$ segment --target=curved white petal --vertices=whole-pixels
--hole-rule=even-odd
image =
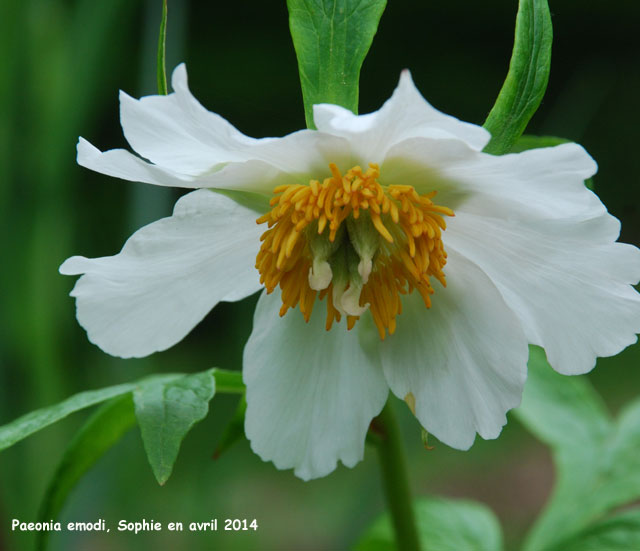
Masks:
[[[168,348],[179,341],[220,301],[235,301],[255,292],[261,287],[254,265],[260,243],[259,237],[263,230],[256,223],[256,213],[223,196],[207,190],[198,190],[183,197],[176,204],[173,215],[148,225],[137,231],[125,244],[121,252],[114,256],[91,259],[77,256],[67,259],[60,268],[60,272],[67,275],[82,274],[71,293],[76,299],[78,321],[87,331],[89,340],[110,354],[123,357],[140,357]]]
[[[394,145],[380,170],[387,183],[413,184],[420,192],[438,191],[436,202],[453,208],[457,216],[447,219],[448,230],[442,235],[446,250],[454,249],[479,266],[491,279],[522,322],[529,341],[544,347],[552,365],[563,374],[584,373],[593,367],[596,357],[614,355],[635,341],[640,325],[637,293],[629,286],[640,279],[639,252],[633,247],[614,243],[619,234],[619,222],[608,214],[597,196],[585,187],[584,180],[595,173],[597,165],[581,146],[569,144],[501,156],[483,154],[452,140],[413,138]]]
[[[77,163],[84,167],[106,175],[131,181],[140,182],[169,187],[190,188],[203,187],[192,177],[176,173],[161,167],[148,163],[124,149],[116,149],[103,152],[80,136],[77,146]]]
[[[244,351],[243,372],[247,390],[247,407],[245,429],[253,450],[264,460],[272,460],[278,469],[294,468],[296,475],[305,480],[323,476],[335,469],[338,459],[350,468],[362,459],[365,438],[371,419],[380,412],[389,393],[376,350],[360,345],[358,331],[347,331],[343,323],[334,325],[331,331],[326,332],[324,303],[318,303],[307,325],[299,311],[289,311],[283,318],[278,317],[281,301],[277,292],[270,295],[262,294],[255,313],[254,328]]]
[[[585,188],[584,181],[595,174],[597,167],[596,163],[582,147],[573,142],[554,147],[528,150],[521,153],[498,156],[479,154],[465,162],[451,162],[441,172],[444,177],[456,183],[459,189],[469,193],[468,200],[458,207],[468,212],[481,213],[485,216],[507,217],[516,215],[520,217],[560,219],[572,217],[587,219],[605,213],[606,209],[597,196]]]
[[[269,138],[255,139],[242,134],[226,120],[203,107],[193,96],[188,87],[186,67],[183,63],[174,70],[172,82],[175,92],[168,95],[149,96],[136,100],[121,91],[120,98],[120,117],[125,137],[136,152],[156,165],[175,173],[193,177],[203,176],[210,187],[214,186],[207,176],[226,166],[259,161],[269,166],[263,179],[269,180],[269,170],[287,173],[306,175],[306,180],[317,172],[328,172],[328,162],[340,162],[349,156],[349,145],[344,139],[316,131],[304,130],[290,134],[282,138]],[[221,178],[215,185],[221,188],[237,188]]]
[[[324,104],[314,105],[314,121],[320,131],[346,137],[353,142],[352,146],[362,162],[382,162],[387,150],[396,143],[418,136],[424,137],[461,140],[475,150],[481,150],[490,139],[490,134],[480,126],[460,121],[433,108],[422,96],[415,86],[408,70],[403,70],[399,83],[391,97],[377,112],[358,116],[339,106]]]
[[[179,96],[188,92],[188,88],[186,92],[178,92],[167,95],[157,95],[144,97],[137,100],[120,91],[120,119],[124,134],[131,147],[143,157],[158,165],[169,167],[179,173],[195,175],[209,170],[219,163],[247,160],[243,150],[252,139],[242,134],[223,118],[205,109],[190,96],[191,101],[187,102]],[[178,70],[174,71],[174,87]]]
[[[506,412],[519,404],[526,375],[528,347],[519,322],[487,276],[470,262],[452,252],[446,266],[447,288],[437,287],[432,298],[432,307],[427,310],[417,292],[405,297],[396,332],[385,340],[380,347],[385,376],[394,394],[403,399],[410,392],[415,398],[415,415],[427,431],[452,447],[466,450],[473,443],[476,432],[486,440],[497,437],[506,421]]]
[[[84,139],[80,137],[77,147],[78,154],[77,161],[80,165],[100,173],[130,181],[141,182],[156,185],[183,188],[203,188],[247,191],[271,197],[272,191],[277,185],[301,183],[295,175],[286,173],[263,161],[253,160],[236,163],[221,164],[216,171],[195,176],[177,173],[170,169],[149,163],[123,149],[110,150],[102,152]],[[326,167],[325,172],[330,172]]]
[[[449,225],[445,238],[447,250],[455,250],[475,263],[489,276],[521,321],[529,341],[544,347],[550,364],[562,374],[581,374],[593,369],[597,356],[613,356],[637,340],[636,333],[640,332],[640,296],[632,287],[640,278],[640,251],[632,246],[615,242],[619,225],[612,216],[605,214],[589,219],[569,218],[565,220],[531,219],[527,204],[522,204],[520,210],[505,220],[461,212]]]
[[[598,197],[585,188],[584,181],[596,172],[598,166],[582,147],[571,142],[554,147],[529,150],[521,153],[495,156],[475,151],[459,141],[422,138],[411,138],[391,147],[381,168],[381,179],[388,183],[413,185],[420,194],[438,190],[436,202],[449,206],[457,212],[462,210],[488,216],[503,217],[512,216],[519,210],[518,216],[526,215],[535,218],[565,218],[574,216],[589,218],[607,212]],[[525,210],[519,207],[526,204]]]

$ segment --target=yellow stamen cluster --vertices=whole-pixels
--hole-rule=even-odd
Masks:
[[[359,302],[361,307],[368,305],[381,337],[396,330],[396,316],[402,312],[401,295],[417,290],[421,295],[427,308],[431,305],[430,296],[433,292],[430,282],[431,275],[445,285],[444,268],[446,257],[440,234],[446,227],[443,215],[453,216],[451,209],[433,203],[434,192],[421,196],[409,185],[383,185],[379,183],[379,167],[372,163],[366,173],[357,165],[342,175],[334,163],[330,165],[331,175],[320,182],[312,179],[308,184],[277,186],[271,201],[272,210],[257,220],[258,224],[267,223],[269,228],[261,237],[262,244],[256,260],[256,267],[261,275],[261,280],[270,294],[279,285],[282,292],[281,316],[298,305],[306,321],[310,318],[316,296],[320,299],[327,298],[327,330],[345,313],[349,330],[360,316],[349,315],[337,304],[334,289],[338,275],[330,257],[327,262],[334,268],[333,280],[319,292],[309,286],[309,276],[314,259],[310,241],[321,236],[336,249],[340,246],[335,237],[344,240],[344,246],[359,250],[348,231],[339,233],[342,224],[351,216],[354,224],[373,224],[378,247],[370,260],[372,268],[358,282],[362,287]],[[355,283],[350,280],[345,289]]]

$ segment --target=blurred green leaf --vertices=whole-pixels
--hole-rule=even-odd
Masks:
[[[613,424],[602,400],[585,378],[581,377],[560,375],[548,365],[544,351],[538,347],[531,347],[530,351],[528,376],[521,406],[513,411],[522,423],[535,435],[544,442],[555,448],[574,448],[605,439]]]
[[[135,418],[133,404],[130,393],[113,399],[102,406],[92,415],[78,432],[67,448],[61,462],[55,472],[43,498],[38,517],[39,522],[48,521],[57,517],[72,489],[82,477],[97,461],[110,448],[135,424]],[[46,549],[50,532],[46,531],[37,532],[36,541],[36,549],[41,550]]]
[[[422,549],[430,551],[500,551],[503,547],[501,529],[498,521],[493,513],[483,504],[470,501],[435,498],[421,498],[414,503],[416,518]],[[391,551],[396,549],[393,531],[389,514],[385,513],[375,521],[356,545],[354,551]]]
[[[214,458],[216,459],[234,444],[245,436],[244,427],[245,416],[247,405],[245,396],[242,396],[231,420],[225,429],[222,435],[214,453]]]
[[[635,509],[622,512],[602,520],[575,538],[563,544],[563,551],[627,551],[640,549],[640,509]]]
[[[215,381],[212,369],[205,372],[189,375],[167,382],[159,382],[142,386],[134,391],[135,412],[148,458],[157,481],[162,485],[168,480],[179,452],[181,442],[193,425],[205,417],[208,412],[209,402],[215,394]]]
[[[112,386],[97,390],[81,392],[57,404],[36,410],[22,416],[7,424],[0,427],[0,451],[7,448],[34,433],[66,417],[70,414],[140,388],[159,385],[187,377],[206,376],[210,378],[214,377],[217,384],[218,392],[231,393],[241,393],[245,391],[241,373],[214,368],[203,373],[190,376],[186,376],[182,374],[170,374],[156,375],[144,378],[135,382]]]
[[[496,101],[484,124],[485,128],[491,133],[492,138],[483,151],[498,155],[508,152],[513,144],[524,131],[529,121],[536,111],[544,95],[548,82],[551,58],[552,33],[552,24],[547,0],[520,0],[516,22],[514,46],[507,76]]]
[[[556,468],[556,483],[549,502],[528,535],[524,547],[525,551],[564,550],[567,542],[573,539],[612,509],[640,498],[640,401],[634,402],[623,411],[615,425],[611,420],[602,402],[585,378],[563,376],[555,373],[547,363],[543,351],[532,347],[529,363],[529,374],[522,405],[515,413],[528,429],[551,447]]]
[[[158,93],[161,95],[167,95],[168,91],[167,87],[166,66],[166,40],[167,8],[167,0],[162,0],[162,11],[158,42],[157,61],[157,77]]]
[[[55,405],[33,411],[0,428],[0,450],[7,448],[34,433],[62,419],[75,412],[132,391],[135,387],[136,383],[128,383],[91,391],[86,391],[75,395]]]
[[[319,103],[332,103],[346,108],[357,114],[360,69],[374,37],[381,16],[386,4],[386,0],[287,0],[290,29],[297,55],[307,126],[315,129],[312,106]]]

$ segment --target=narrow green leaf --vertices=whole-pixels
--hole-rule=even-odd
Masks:
[[[215,450],[214,455],[214,459],[216,459],[233,445],[245,436],[244,427],[245,416],[247,405],[245,396],[242,396],[231,420],[225,429]]]
[[[117,385],[97,390],[81,392],[57,404],[33,411],[18,418],[11,422],[0,427],[0,452],[36,432],[64,418],[73,413],[150,384],[166,382],[183,377],[183,374],[164,374],[150,376],[134,382]],[[227,393],[243,393],[245,389],[240,372],[231,371],[214,368],[205,372],[213,375],[217,382],[218,392]]]
[[[636,508],[616,514],[596,524],[573,539],[564,543],[563,551],[627,551],[640,549],[640,509]]]
[[[142,386],[134,391],[135,412],[148,458],[155,476],[159,484],[164,484],[171,474],[182,440],[195,423],[204,418],[208,411],[208,405],[215,392],[215,380],[212,369],[201,373],[187,375],[168,382],[159,382]]]
[[[533,349],[529,361],[529,374],[521,407],[514,414],[541,440],[551,446],[556,470],[556,483],[550,500],[528,535],[524,547],[525,551],[564,550],[568,541],[574,539],[609,512],[640,497],[640,424],[640,401],[634,402],[623,411],[616,423],[612,422],[599,397],[584,377],[569,377],[556,374],[547,363],[541,349]]]
[[[358,109],[359,77],[361,67],[377,29],[379,21],[386,4],[386,0],[287,0],[290,29],[297,55],[307,126],[315,129],[312,106],[319,103],[332,103],[346,108],[357,114]]]
[[[544,95],[548,82],[551,58],[552,26],[547,0],[520,0],[516,22],[514,46],[507,76],[496,101],[484,124],[485,128],[491,133],[492,138],[483,151],[497,155],[506,153],[524,131],[529,121],[537,109]]]
[[[167,95],[168,91],[166,73],[166,29],[168,9],[167,0],[163,0],[162,5],[162,11],[158,42],[157,61],[157,75],[158,93],[161,95]]]
[[[109,449],[135,424],[135,418],[133,404],[130,393],[110,401],[103,405],[92,415],[78,432],[67,448],[61,462],[55,472],[43,498],[38,516],[38,521],[42,522],[56,519],[70,493],[80,479],[98,460]],[[36,541],[36,549],[45,550],[50,532],[46,531],[37,532]]]
[[[427,551],[458,551],[462,550],[475,551],[500,551],[503,547],[501,528],[494,514],[483,504],[470,501],[435,498],[421,498],[414,503],[416,517],[422,550]],[[395,551],[394,535],[389,514],[384,514],[375,521],[355,546],[355,551]]]
[[[33,411],[5,425],[0,428],[0,450],[5,449],[34,433],[66,417],[72,413],[129,392],[135,388],[136,383],[127,383],[92,391],[86,391],[75,395],[55,405]]]

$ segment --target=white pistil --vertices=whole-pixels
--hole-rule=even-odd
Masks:
[[[310,268],[308,277],[309,285],[313,290],[320,291],[327,288],[331,282],[333,276],[331,266],[327,261],[314,259],[312,268]]]
[[[360,306],[360,296],[362,289],[362,284],[356,285],[352,281],[348,289],[342,293],[339,302],[342,308],[347,315],[354,316],[360,316],[370,307],[369,303],[365,304],[365,306]]]

